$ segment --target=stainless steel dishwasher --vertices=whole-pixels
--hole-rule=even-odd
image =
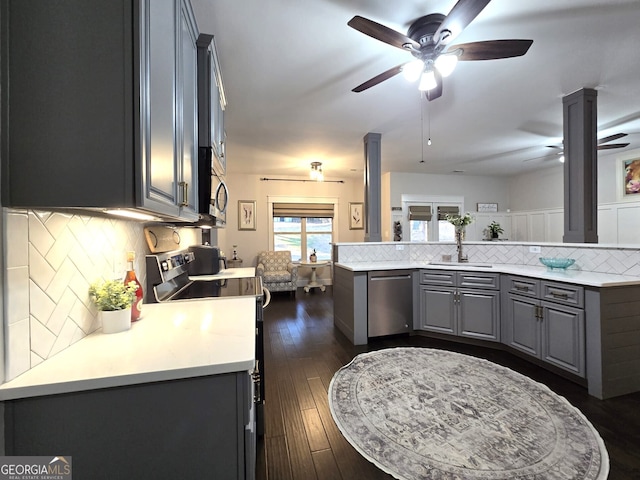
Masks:
[[[368,337],[375,337],[409,332],[411,328],[413,312],[412,297],[412,270],[391,270],[389,271],[372,271],[368,273]]]

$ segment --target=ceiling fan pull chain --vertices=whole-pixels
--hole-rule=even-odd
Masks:
[[[420,96],[421,118],[421,159],[419,163],[425,163],[424,156],[424,103],[423,99],[425,95],[425,91],[419,91]]]
[[[429,109],[428,104],[426,101],[425,103],[427,110],[428,130],[428,140],[427,145],[430,146],[431,146],[431,139],[430,120],[430,113]],[[426,98],[426,91],[424,94]]]

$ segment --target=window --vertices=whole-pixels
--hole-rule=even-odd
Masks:
[[[459,215],[460,211],[459,207],[455,206],[437,206],[438,218],[438,241],[455,241],[455,229],[454,225],[449,222],[446,218],[447,215]]]
[[[453,225],[446,220],[446,214],[455,215],[459,214],[461,206],[448,204],[446,205],[434,203],[412,203],[407,205],[409,228],[409,241],[414,242],[438,241],[442,242],[455,241],[455,230]]]
[[[307,260],[309,256],[315,249],[318,260],[331,260],[331,244],[333,240],[333,204],[273,203],[273,240],[274,250],[291,250],[293,261]]]

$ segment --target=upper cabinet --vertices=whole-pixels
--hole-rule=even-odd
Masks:
[[[166,218],[191,221],[197,219],[198,180],[197,175],[197,26],[188,0],[126,0],[103,2],[68,0],[61,2],[44,2],[32,0],[2,0],[2,121],[2,198],[4,206],[54,208],[125,208],[143,210]]]
[[[198,61],[199,65],[198,82],[199,88],[198,92],[199,98],[199,141],[201,147],[210,147],[212,152],[212,172],[219,176],[224,176],[226,172],[225,144],[226,142],[224,120],[226,104],[226,99],[222,81],[222,77],[213,35],[205,34],[200,34],[198,41]]]

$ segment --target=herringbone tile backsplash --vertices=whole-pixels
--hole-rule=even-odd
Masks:
[[[88,296],[89,285],[99,279],[123,279],[126,269],[126,251],[136,251],[135,269],[141,284],[145,286],[145,256],[148,252],[143,233],[143,224],[132,221],[55,212],[11,209],[5,211],[6,223],[6,258],[5,299],[7,315],[5,319],[5,381],[10,380],[66,348],[100,327],[97,313]]]
[[[464,244],[464,253],[472,263],[481,263],[541,266],[538,257],[562,257],[573,258],[577,261],[570,269],[625,275],[640,276],[640,248],[626,248],[611,246],[577,246],[573,244],[565,246],[559,245],[541,245],[541,253],[529,253],[530,244],[502,244],[498,242],[472,242]],[[342,263],[364,263],[397,261],[402,262],[420,262],[441,261],[443,255],[450,255],[454,262],[457,254],[455,243],[441,243],[417,244],[399,242],[387,243],[337,244],[334,250],[336,257],[334,261]],[[400,250],[397,245],[404,245]]]

